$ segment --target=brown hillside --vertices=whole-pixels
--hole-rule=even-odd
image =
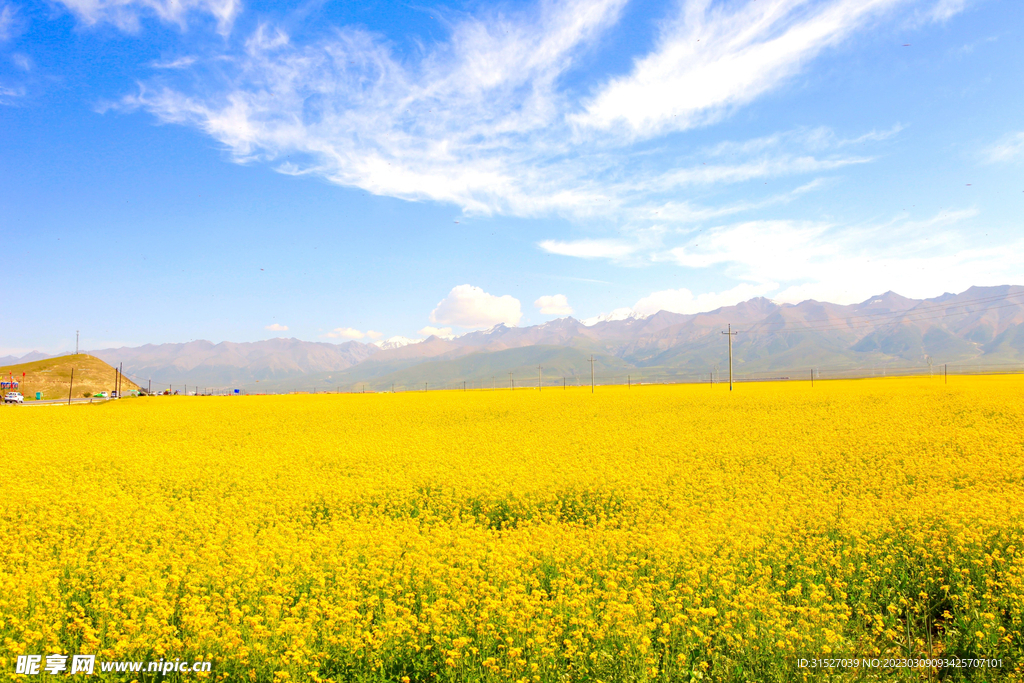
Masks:
[[[26,400],[34,400],[37,392],[41,392],[43,399],[68,398],[72,367],[74,370],[73,397],[82,397],[87,392],[94,394],[102,391],[108,393],[114,389],[115,369],[100,359],[87,354],[79,354],[52,358],[20,364],[0,367],[0,374],[6,382],[12,374],[15,380],[22,383],[18,390],[24,395]],[[125,377],[122,381],[122,391],[126,392],[140,388]],[[21,374],[25,373],[23,382]]]

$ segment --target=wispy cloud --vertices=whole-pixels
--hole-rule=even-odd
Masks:
[[[678,313],[689,314],[714,310],[720,307],[733,305],[760,296],[764,296],[777,289],[778,285],[772,282],[755,284],[742,283],[726,291],[696,294],[685,288],[657,291],[639,300],[631,309],[639,315],[650,315],[662,310]]]
[[[286,331],[289,329],[288,326],[277,323],[273,323],[265,327],[264,329],[270,331]]]
[[[740,220],[743,213],[783,206],[831,182],[845,170],[872,162],[903,129],[901,124],[843,135],[827,127],[802,128],[699,148],[680,143],[679,133],[715,122],[788,83],[820,55],[879,22],[893,18],[943,20],[964,8],[962,4],[931,0],[744,0],[728,3],[682,0],[664,23],[653,50],[637,57],[628,74],[600,81],[586,92],[568,86],[567,76],[616,24],[625,0],[544,1],[525,11],[465,16],[449,24],[449,38],[401,56],[381,37],[358,28],[342,27],[315,44],[297,44],[279,25],[261,24],[239,49],[219,56],[216,71],[191,62],[187,80],[169,70],[117,104],[121,110],[145,109],[162,121],[196,127],[221,143],[238,163],[272,163],[281,173],[316,176],[383,196],[452,203],[467,213],[565,217],[588,228],[579,239],[541,239],[539,248],[551,254],[632,264],[668,261],[695,269],[713,267],[756,287],[778,282],[789,288],[838,281],[830,272],[844,272],[843,253],[870,254],[874,265],[885,260],[850,236],[855,230],[839,221]],[[472,296],[454,291],[433,312],[431,322],[472,327],[520,319],[520,307],[476,316]],[[746,184],[753,190],[745,199],[714,200],[715,190]],[[878,238],[881,243],[913,231],[905,222]],[[787,179],[788,187],[766,194],[769,179]],[[1015,138],[996,156],[1011,157]]]
[[[189,14],[205,14],[211,16],[217,23],[218,32],[225,35],[229,33],[236,18],[243,8],[240,0],[58,0],[62,4],[84,24],[93,25],[100,23],[109,23],[126,32],[138,32],[142,17],[153,16],[164,22],[174,24],[185,29]]]
[[[754,284],[781,283],[783,288],[771,297],[781,301],[798,301],[811,298],[849,304],[875,294],[879,283],[908,296],[928,296],[935,291],[960,290],[976,284],[998,284],[1019,279],[1024,273],[1019,265],[1024,257],[1024,241],[989,248],[966,236],[961,224],[979,215],[975,208],[941,212],[925,220],[896,219],[869,224],[847,225],[803,221],[752,221],[725,225],[699,233],[682,246],[672,248],[660,257],[697,270],[717,266],[733,278]]]
[[[17,8],[12,4],[0,0],[0,47],[13,40],[24,28],[24,21],[20,18]],[[9,106],[14,105],[26,95],[26,88],[24,84],[15,79],[2,78],[0,82],[0,106]],[[14,52],[6,55],[16,66],[26,72],[31,71],[32,63],[28,56],[19,52]]]
[[[349,327],[340,327],[319,336],[329,338],[339,338],[353,340],[360,340],[366,338],[374,340],[379,340],[384,336],[382,332],[371,330],[364,331]]]
[[[537,245],[548,253],[589,259],[602,258],[620,260],[635,253],[640,249],[640,245],[617,239],[582,239],[569,241],[547,240],[542,241]]]
[[[4,43],[12,38],[16,32],[16,11],[14,6],[8,3],[0,3],[0,43]]]
[[[694,0],[682,3],[679,17],[665,25],[655,51],[636,61],[631,73],[606,84],[584,107],[584,112],[571,118],[580,128],[617,129],[630,138],[645,138],[706,124],[774,89],[793,76],[823,50],[835,46],[870,21],[899,6],[909,4],[901,0],[842,0],[814,3],[803,0],[785,0],[733,4],[713,3],[709,0]]]
[[[186,56],[168,60],[160,60],[151,62],[150,66],[155,69],[170,69],[168,70],[184,69],[193,65],[198,61],[196,57],[192,56]]]
[[[1020,160],[1024,160],[1024,131],[1007,134],[999,141],[985,150],[983,154],[984,159],[991,163],[1008,162]]]
[[[164,121],[195,125],[226,145],[238,161],[293,159],[277,167],[284,173],[319,175],[342,185],[357,186],[374,193],[414,200],[426,199],[455,203],[469,212],[529,214],[594,200],[584,187],[567,187],[563,178],[553,196],[535,192],[535,186],[548,183],[562,170],[544,168],[551,158],[567,151],[559,123],[568,105],[558,87],[559,77],[574,64],[573,58],[615,20],[625,0],[578,0],[564,3],[544,2],[533,12],[465,19],[452,25],[451,39],[430,49],[418,62],[403,61],[377,36],[355,28],[343,28],[321,43],[297,47],[278,27],[263,25],[253,34],[242,53],[230,55],[225,68],[235,67],[229,82],[213,86],[213,91],[192,93],[164,88],[145,88],[122,104],[147,108]]]
[[[936,291],[958,291],[976,284],[996,284],[1017,281],[1024,276],[1024,240],[998,246],[983,246],[964,225],[980,215],[976,208],[943,211],[920,221],[903,217],[858,224],[843,224],[819,221],[769,220],[762,219],[723,224],[664,236],[661,242],[617,242],[606,250],[593,249],[584,241],[557,244],[558,253],[581,258],[602,258],[617,262],[628,256],[630,263],[670,262],[690,270],[697,281],[712,269],[742,283],[725,292],[697,294],[686,288],[658,291],[639,301],[631,310],[642,315],[661,310],[694,312],[741,301],[754,296],[769,296],[780,301],[793,302],[811,298],[841,303],[858,302],[876,293],[880,282],[908,296],[930,296]]]
[[[700,158],[664,150],[637,157],[631,144],[638,138],[652,139],[717,118],[777,87],[822,51],[864,28],[871,19],[900,7],[932,6],[930,0],[778,0],[772,3],[755,0],[714,6],[705,0],[682,0],[677,14],[666,23],[655,52],[640,58],[630,75],[599,84],[592,95],[568,88],[566,76],[616,23],[625,0],[576,0],[560,3],[545,0],[528,11],[464,17],[451,23],[448,40],[424,46],[412,56],[399,56],[382,37],[357,28],[343,27],[316,44],[298,45],[278,25],[262,24],[239,50],[222,55],[215,72],[190,73],[189,81],[172,88],[169,80],[147,83],[118,104],[123,109],[145,108],[162,121],[197,127],[224,145],[237,162],[271,162],[281,173],[314,175],[380,195],[452,203],[471,214],[559,215],[579,220],[597,217],[631,224],[657,196],[694,188],[746,182],[758,178],[820,174],[871,161],[872,155],[849,151],[899,133],[899,126],[845,141],[824,128],[783,134]],[[734,74],[727,79],[701,76],[708,67]],[[735,75],[749,69],[754,85]],[[679,121],[679,101],[688,113]],[[708,44],[698,49],[690,40]]]
[[[927,18],[933,21],[943,22],[948,20],[965,10],[968,5],[968,0],[939,0],[930,10],[927,14]]]
[[[25,91],[24,87],[10,87],[0,84],[0,105],[11,105],[17,100],[25,96]]]
[[[33,67],[33,60],[27,55],[21,52],[11,53],[10,59],[17,67],[26,72],[32,71]]]
[[[320,336],[331,338],[341,338],[353,340],[357,340],[365,338],[368,334],[357,329],[349,327],[339,327]]]
[[[432,326],[426,326],[417,331],[417,333],[425,337],[436,336],[443,339],[450,339],[454,338],[453,332],[451,327],[442,327],[440,328]]]

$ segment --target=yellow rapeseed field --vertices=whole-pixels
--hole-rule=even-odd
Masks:
[[[106,659],[181,659],[213,661],[212,673],[181,678],[240,681],[773,681],[806,680],[1024,680],[1024,377],[842,381],[742,384],[731,394],[721,385],[581,389],[217,398],[141,398],[100,405],[0,409],[0,667],[10,677],[18,654],[91,653]],[[853,657],[998,659],[995,668],[811,670],[797,660]]]

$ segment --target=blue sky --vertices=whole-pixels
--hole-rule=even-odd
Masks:
[[[500,323],[530,325],[571,313],[581,319],[618,310],[695,312],[761,295],[789,303],[809,298],[850,303],[890,289],[920,298],[977,285],[1024,284],[1024,151],[1023,24],[1017,3],[980,0],[584,0],[512,3],[252,3],[241,0],[0,0],[0,238],[6,267],[0,354],[69,349],[79,328],[84,348],[208,339],[250,341],[277,336],[326,341],[463,332]]]

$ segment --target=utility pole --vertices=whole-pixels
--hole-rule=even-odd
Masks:
[[[728,331],[723,331],[722,334],[726,334],[728,338],[729,369],[729,388],[731,392],[733,388],[733,373],[732,350],[732,336],[739,333],[733,333],[731,330],[731,323],[728,326]]]
[[[542,367],[538,366],[539,375],[538,376],[538,389],[540,392],[542,385]]]
[[[594,359],[593,354],[589,360],[591,365],[592,387],[592,393],[594,393],[595,380],[594,371]]]
[[[74,368],[72,368],[71,373],[69,392],[68,405],[70,405],[72,397],[73,387]]]
[[[948,364],[944,364],[944,384],[948,384]]]
[[[510,390],[514,390],[513,372],[509,371],[510,381]]]
[[[123,373],[123,363],[119,364],[118,385],[118,398],[122,397]]]
[[[627,388],[630,389],[631,389],[631,376],[629,375],[627,375]]]
[[[814,371],[812,368],[810,372],[811,376],[811,385],[813,389],[814,383]]]
[[[425,382],[425,388],[424,390],[426,393],[427,389],[428,383]]]
[[[149,389],[147,393],[151,395],[152,393],[152,382],[150,377],[148,384],[149,384]]]
[[[463,381],[463,383],[464,387],[463,385],[464,393],[466,390],[466,381]]]
[[[563,390],[567,389],[566,388],[566,379],[563,375]]]
[[[80,331],[76,330],[76,348],[75,355],[77,356],[79,353],[79,332]]]

